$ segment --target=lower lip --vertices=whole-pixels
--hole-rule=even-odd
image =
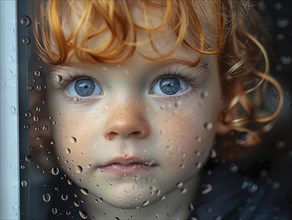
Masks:
[[[145,164],[135,163],[134,164],[130,164],[126,165],[122,164],[112,164],[107,166],[99,167],[100,172],[118,174],[125,174],[138,173],[145,172],[153,170],[156,166],[154,165],[150,166]]]

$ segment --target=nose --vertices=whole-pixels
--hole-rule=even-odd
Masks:
[[[119,106],[119,109],[113,110],[110,117],[109,117],[104,130],[104,137],[109,140],[112,140],[118,137],[125,138],[136,138],[141,139],[147,137],[149,134],[150,130],[149,126],[142,113],[142,109],[140,109],[140,110],[133,106],[131,107],[125,107]]]

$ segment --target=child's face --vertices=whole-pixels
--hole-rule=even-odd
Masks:
[[[133,57],[120,65],[77,63],[56,69],[49,74],[48,80],[48,102],[53,119],[56,123],[53,128],[53,134],[56,152],[60,163],[69,177],[82,188],[86,188],[92,195],[102,197],[105,202],[118,207],[130,207],[143,206],[143,202],[147,201],[154,202],[160,200],[161,196],[181,190],[176,187],[179,182],[190,182],[198,178],[198,172],[208,157],[215,133],[218,113],[221,109],[222,98],[216,56],[208,56],[202,57],[202,64],[192,67],[176,60],[196,60],[197,55],[179,46],[171,60],[157,62],[146,60],[136,51]],[[142,48],[151,50],[150,46]]]
[[[48,80],[49,98],[49,104],[53,118],[57,122],[53,129],[57,155],[60,157],[60,163],[69,177],[82,187],[87,188],[91,194],[102,197],[106,201],[117,206],[125,206],[125,204],[138,205],[147,200],[154,201],[160,198],[155,194],[151,196],[151,189],[161,190],[161,195],[177,190],[177,182],[192,181],[208,156],[214,136],[218,112],[220,108],[221,94],[216,58],[206,57],[204,62],[208,62],[208,67],[200,65],[194,68],[181,64],[176,63],[168,64],[148,61],[136,54],[127,62],[119,66],[115,65],[95,64],[80,64],[61,68],[53,72]],[[58,82],[61,76],[63,80],[70,80],[72,74],[82,74],[62,91]],[[191,56],[189,52],[180,48],[172,58],[185,58]],[[188,81],[179,75],[165,75],[170,72],[177,74],[189,74],[192,82]],[[78,93],[85,96],[77,101],[73,99]]]

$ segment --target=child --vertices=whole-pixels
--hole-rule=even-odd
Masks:
[[[256,34],[259,22],[249,1],[207,1],[203,0],[169,1],[58,1],[50,0],[37,3],[39,7],[34,30],[38,55],[46,64],[47,104],[54,124],[52,128],[54,148],[59,165],[66,174],[80,189],[81,205],[76,218],[107,219],[267,219],[273,216],[289,220],[288,209],[281,194],[264,183],[251,181],[236,174],[237,168],[233,167],[231,172],[223,165],[217,169],[204,171],[204,167],[210,154],[214,157],[213,147],[215,135],[234,134],[223,141],[225,146],[232,138],[241,145],[249,146],[259,142],[259,132],[269,130],[279,113],[282,103],[282,93],[278,83],[268,76],[268,62],[267,55]],[[261,96],[267,82],[275,86],[281,98],[274,113],[268,114],[260,109]],[[74,207],[68,215],[74,216]]]

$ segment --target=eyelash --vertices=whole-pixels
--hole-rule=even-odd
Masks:
[[[196,93],[198,88],[199,83],[198,82],[198,78],[192,75],[194,74],[187,70],[178,70],[175,68],[171,68],[166,71],[166,73],[158,77],[157,78],[157,79],[153,81],[150,88],[152,88],[155,83],[156,83],[163,78],[168,77],[176,77],[181,80],[185,81],[190,87],[190,91],[182,94],[180,95],[173,96],[169,96],[167,97],[171,100],[184,99],[188,97],[191,93]],[[89,78],[86,74],[82,74],[77,72],[72,73],[65,77],[62,77],[62,80],[59,81],[59,88],[63,91],[65,91],[70,84],[74,81],[76,80],[84,77]],[[81,98],[69,96],[70,95],[65,95],[65,97],[69,103],[74,102],[78,102],[82,99]]]
[[[184,93],[180,95],[166,96],[169,100],[174,101],[181,99],[185,99],[190,95],[193,93],[196,93],[198,88],[199,88],[199,81],[197,77],[195,76],[193,76],[193,74],[191,71],[187,70],[179,70],[175,68],[172,68],[168,70],[167,69],[166,73],[160,76],[151,84],[151,89],[153,86],[153,85],[163,78],[168,77],[176,77],[181,80],[185,81],[190,87],[190,91]]]

